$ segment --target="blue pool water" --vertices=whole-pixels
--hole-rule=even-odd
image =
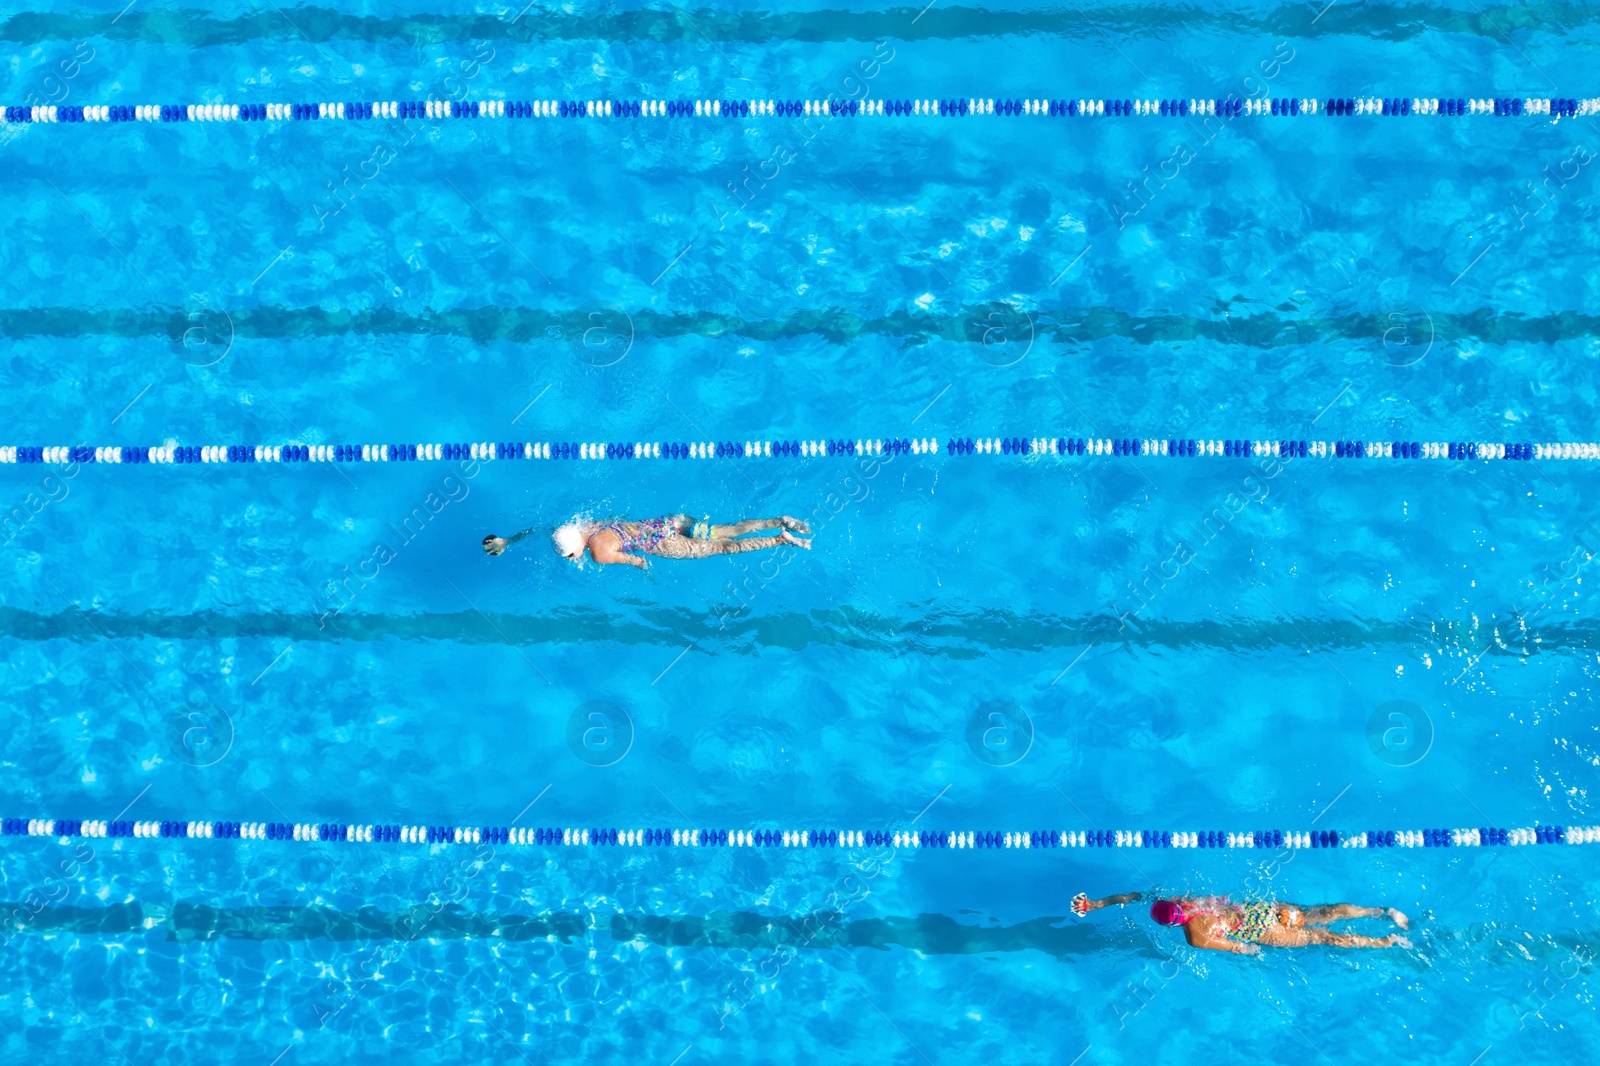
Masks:
[[[1598,482],[1587,464],[1289,464],[922,460],[766,463],[3,468],[5,598],[0,798],[8,815],[470,824],[1064,828],[1588,824],[1595,822]],[[1596,396],[1596,169],[1537,199],[1528,185],[1600,146],[1592,121],[1234,122],[1206,141],[1176,123],[901,122],[824,128],[750,123],[462,123],[398,133],[381,123],[0,128],[0,330],[5,442],[667,440],[987,434],[1590,440]],[[1236,1061],[1574,1062],[1594,1058],[1595,868],[1586,848],[1308,852],[876,852],[361,848],[8,838],[0,857],[6,913],[0,1040],[4,1061],[1190,1063]],[[474,99],[738,96],[1590,95],[1600,19],[1575,5],[1110,5],[825,9],[808,5],[516,10],[447,3],[364,10],[35,3],[0,19],[6,103],[262,102],[441,97],[455,77]],[[1414,951],[1201,957],[1132,911],[1070,919],[1068,898],[1153,887],[1396,905],[1414,916]],[[491,561],[478,538],[589,514],[643,515],[810,515],[814,551],[617,573],[560,566],[539,539]],[[1025,759],[994,767],[968,748],[968,721],[991,700],[1024,709],[1037,730]],[[575,757],[567,722],[595,700],[628,715],[633,746],[605,768]],[[1367,723],[1398,699],[1422,709],[1434,741],[1410,766],[1375,757]],[[1135,201],[1127,190],[1184,145],[1192,157]],[[184,743],[195,713],[212,723],[212,747]]]

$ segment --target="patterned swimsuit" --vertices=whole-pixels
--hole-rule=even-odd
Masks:
[[[1243,943],[1256,943],[1278,924],[1277,907],[1272,901],[1258,900],[1238,904],[1238,924],[1231,927],[1225,935],[1229,939]],[[1226,896],[1218,897],[1212,896],[1201,899],[1202,906],[1191,913],[1195,915],[1209,915],[1224,924],[1230,924],[1232,919],[1226,916],[1226,910],[1231,904]]]
[[[1249,901],[1240,905],[1241,916],[1239,925],[1229,934],[1231,939],[1244,943],[1256,943],[1277,924],[1276,905],[1270,901]]]
[[[676,522],[669,518],[663,517],[639,523],[639,531],[634,534],[627,533],[620,524],[611,524],[604,527],[617,533],[621,542],[620,551],[653,554],[662,541],[677,533]]]

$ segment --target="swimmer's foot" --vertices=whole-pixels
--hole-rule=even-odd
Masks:
[[[1409,949],[1412,945],[1408,938],[1397,935],[1392,935],[1379,941],[1386,947],[1397,947],[1405,949]]]
[[[785,530],[805,534],[811,534],[810,526],[805,522],[786,515],[780,516],[780,520]]]
[[[800,538],[796,537],[786,528],[780,535],[780,540],[790,545],[809,550],[811,547],[811,540],[808,538]]]
[[[1390,918],[1400,929],[1404,930],[1409,928],[1409,919],[1405,914],[1393,908],[1388,908],[1387,913]]]

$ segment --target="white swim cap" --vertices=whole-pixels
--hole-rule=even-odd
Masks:
[[[587,539],[578,521],[574,520],[560,526],[552,533],[552,539],[555,550],[561,555],[581,565]]]

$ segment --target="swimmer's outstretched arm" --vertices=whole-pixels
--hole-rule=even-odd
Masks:
[[[1090,899],[1086,894],[1080,892],[1072,899],[1071,904],[1073,911],[1081,917],[1085,915],[1090,911],[1113,905],[1123,905],[1138,901],[1141,897],[1141,893],[1131,893],[1115,895],[1095,900]]]
[[[535,527],[530,527],[508,537],[499,537],[493,534],[483,537],[482,546],[486,554],[493,555],[498,555],[503,553],[507,547],[535,532]]]

